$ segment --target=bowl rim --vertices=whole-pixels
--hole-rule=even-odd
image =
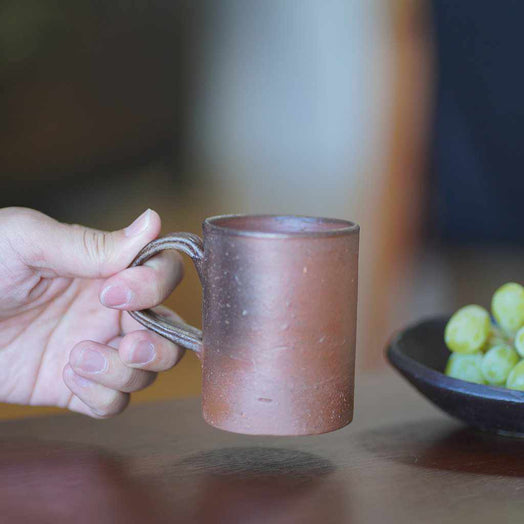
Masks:
[[[406,376],[413,376],[439,389],[444,389],[484,399],[509,402],[520,404],[524,404],[524,392],[497,386],[478,384],[447,376],[442,372],[430,367],[407,355],[401,350],[402,341],[416,329],[427,324],[441,323],[444,327],[450,316],[442,315],[423,319],[409,325],[392,336],[386,350],[386,356],[391,365]]]

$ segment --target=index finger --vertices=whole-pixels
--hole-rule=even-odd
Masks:
[[[104,282],[100,294],[100,301],[104,306],[122,310],[137,310],[149,308],[156,306],[165,300],[172,292],[182,279],[184,271],[181,257],[176,251],[163,251],[140,266],[128,268],[109,278]]]

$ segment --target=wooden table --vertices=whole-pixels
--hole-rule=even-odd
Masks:
[[[111,421],[97,421],[75,415],[35,418],[1,423],[0,472],[0,521],[5,523],[58,522],[90,523],[177,522],[216,523],[395,523],[518,522],[524,520],[524,441],[496,437],[471,431],[440,413],[390,371],[385,375],[361,377],[357,384],[356,420],[343,430],[324,436],[292,438],[247,437],[214,430],[201,420],[198,399],[180,400],[146,404],[130,408],[127,413]]]

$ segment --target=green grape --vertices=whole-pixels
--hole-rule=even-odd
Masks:
[[[447,347],[453,352],[469,354],[479,351],[485,344],[490,333],[490,318],[488,312],[482,307],[475,305],[469,305],[460,309],[454,314],[446,325],[444,337]]]
[[[482,357],[481,370],[487,382],[492,385],[503,385],[505,382],[510,372],[519,361],[519,357],[516,351],[509,345],[507,344],[493,347]]]
[[[487,339],[485,345],[480,349],[484,352],[486,352],[490,349],[496,346],[511,344],[509,338],[505,335],[501,329],[496,326],[492,324],[490,327],[490,332]]]
[[[451,377],[467,381],[482,384],[486,384],[485,379],[482,373],[481,366],[483,357],[482,353],[478,352],[473,354],[467,354],[453,353],[449,358],[445,370],[445,374]]]
[[[521,327],[517,333],[516,333],[514,341],[514,345],[518,353],[521,357],[524,357],[524,327]]]
[[[506,383],[506,387],[512,389],[517,390],[524,391],[524,360],[522,360],[512,369],[508,376]]]
[[[516,283],[507,283],[502,286],[494,293],[491,306],[494,317],[501,328],[508,334],[512,336],[524,325],[524,288],[520,285]]]

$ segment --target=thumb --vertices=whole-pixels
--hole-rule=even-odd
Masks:
[[[106,278],[126,268],[144,245],[158,236],[161,226],[161,220],[157,213],[149,209],[144,212],[129,227],[113,232],[101,231],[78,225],[63,224],[41,213],[31,210],[19,209],[20,216],[15,218],[9,230],[14,233],[17,240],[11,244],[25,264],[49,277],[56,276],[94,278]]]

